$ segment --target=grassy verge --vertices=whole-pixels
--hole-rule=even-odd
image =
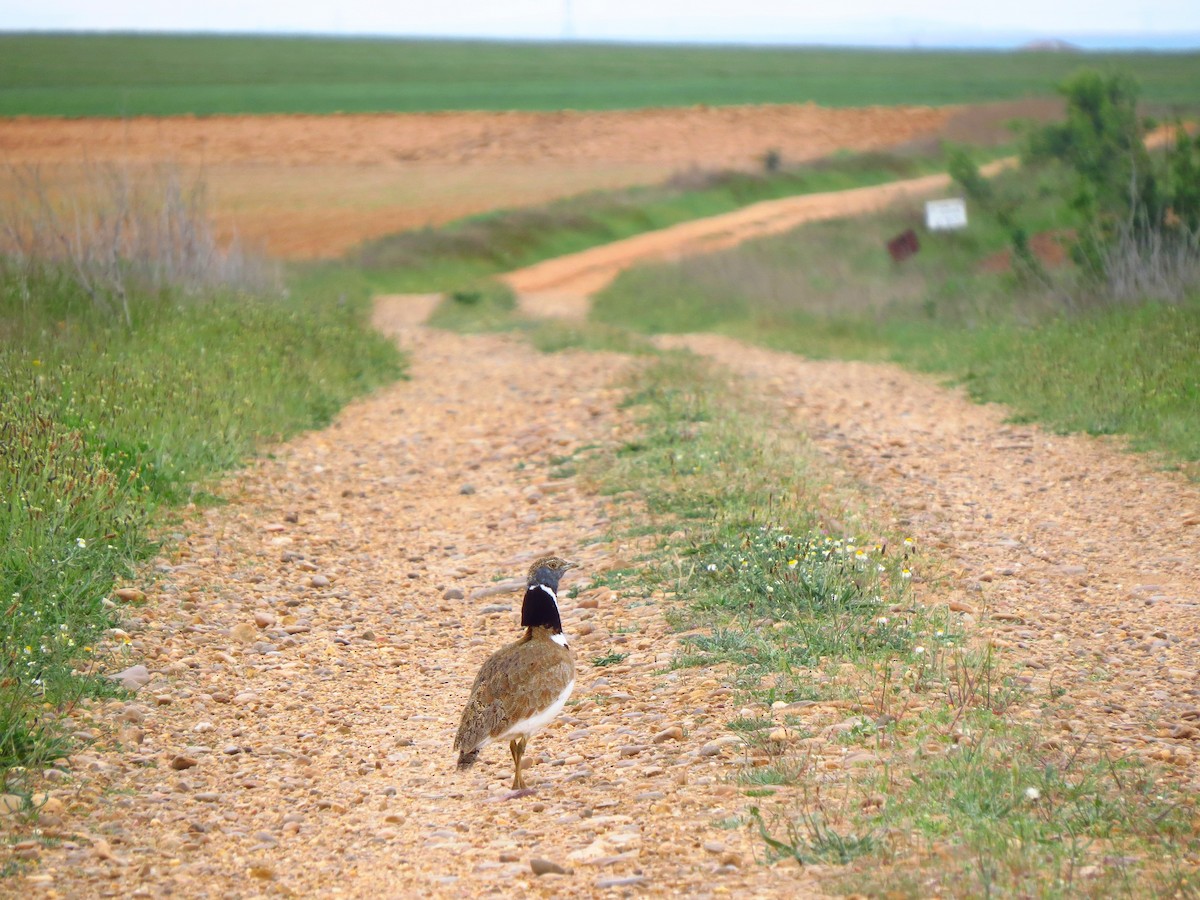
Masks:
[[[749,828],[761,838],[764,858],[824,866],[834,890],[888,896],[1055,896],[1170,895],[1190,892],[1197,842],[1192,823],[1192,798],[1164,771],[1107,756],[1084,740],[1040,730],[1034,723],[1058,698],[1032,694],[1017,673],[978,640],[962,617],[935,603],[938,565],[862,512],[848,488],[830,489],[819,464],[790,425],[749,401],[727,375],[691,357],[670,356],[644,367],[629,389],[642,432],[589,471],[603,489],[644,499],[646,508],[625,525],[659,544],[636,568],[612,576],[624,590],[659,591],[676,601],[670,612],[685,647],[674,666],[719,666],[737,689],[742,710],[726,727],[742,739],[744,764],[737,777],[745,801],[741,814],[713,825]]]
[[[515,296],[506,285],[495,281],[482,281],[470,287],[450,292],[434,310],[428,321],[429,325],[466,334],[514,331],[523,333],[534,347],[542,352],[555,352],[571,349],[605,351],[640,354],[653,352],[653,346],[648,339],[627,329],[593,322],[570,322],[527,318],[517,313]]]
[[[645,46],[614,44],[208,35],[58,34],[9,34],[0,36],[0,115],[126,116],[135,115],[517,109],[615,109],[636,107],[811,102],[836,106],[903,103],[937,105],[1041,96],[1079,63],[1077,54],[713,46]],[[1194,103],[1196,53],[1088,53],[1088,63],[1102,68],[1121,66],[1134,71],[1154,102]]]
[[[961,380],[977,398],[1009,403],[1018,417],[1046,422],[1056,429],[1127,435],[1135,448],[1157,452],[1170,462],[1200,475],[1200,356],[1194,352],[1200,328],[1200,295],[1174,304],[1150,302],[1137,306],[1091,302],[1067,266],[1051,270],[1047,279],[1012,271],[1006,260],[1007,234],[993,222],[981,217],[965,233],[922,234],[920,254],[897,266],[884,251],[887,240],[910,227],[921,228],[918,206],[899,206],[873,217],[812,224],[787,235],[752,242],[721,253],[626,272],[595,301],[594,320],[647,333],[714,330],[810,356],[894,360]],[[1058,172],[1040,173],[1023,215],[1052,255],[1055,239],[1065,244],[1078,221],[1057,199],[1065,193]]]
[[[0,632],[0,788],[24,791],[23,771],[36,772],[62,753],[64,744],[53,717],[81,697],[114,690],[104,675],[121,666],[114,614],[124,601],[113,590],[132,576],[134,565],[154,552],[155,513],[205,498],[204,486],[269,443],[327,422],[348,399],[401,373],[401,363],[391,345],[365,328],[366,293],[340,297],[317,291],[286,299],[212,290],[193,295],[170,289],[128,294],[132,327],[100,311],[75,279],[49,265],[32,273],[0,270],[0,488],[0,593],[6,606]]]

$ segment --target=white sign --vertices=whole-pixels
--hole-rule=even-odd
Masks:
[[[961,198],[946,199],[929,201],[925,204],[925,219],[927,229],[931,231],[954,230],[965,228],[967,224],[967,213],[965,201]]]

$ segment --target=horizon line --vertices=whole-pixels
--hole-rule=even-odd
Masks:
[[[266,29],[248,30],[204,29],[66,28],[0,28],[0,36],[56,36],[205,37],[402,41],[580,45],[799,49],[812,48],[858,50],[1039,52],[1124,53],[1138,52],[1169,53],[1200,52],[1200,32],[1169,33],[1149,32],[1095,32],[1046,35],[1031,31],[977,31],[960,34],[914,34],[905,39],[879,36],[856,39],[829,34],[783,39],[778,36],[730,38],[637,36],[421,34],[389,32]]]

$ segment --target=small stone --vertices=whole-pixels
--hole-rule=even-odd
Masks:
[[[117,739],[122,745],[129,746],[137,746],[141,744],[146,734],[142,728],[134,726],[126,726],[118,730]]]
[[[722,753],[724,749],[732,745],[742,743],[739,737],[732,735],[728,735],[708,742],[700,748],[699,755],[703,757],[709,757],[716,756]]]
[[[684,739],[684,731],[680,726],[676,725],[667,728],[655,734],[652,739],[652,743],[657,744],[663,743],[669,740],[679,741]]]
[[[540,876],[550,874],[566,875],[571,874],[569,870],[556,863],[548,860],[537,858],[530,858],[530,865],[531,869],[536,876]]]
[[[607,889],[616,887],[637,886],[645,884],[648,880],[643,876],[626,876],[622,877],[612,877],[599,879],[595,882],[595,886],[599,889]]]
[[[190,756],[180,754],[173,757],[170,762],[171,768],[177,771],[182,771],[198,765],[198,760]]]
[[[135,588],[120,588],[113,592],[114,596],[123,601],[132,603],[141,602],[146,599],[146,595],[142,590]]]
[[[706,852],[718,855],[724,853],[726,848],[724,844],[718,841],[708,841],[703,844],[703,848]]]
[[[236,640],[242,643],[249,643],[257,640],[257,636],[258,630],[255,625],[248,623],[240,623],[231,628],[231,637]]]
[[[459,492],[462,495],[472,495],[476,493],[476,488],[473,484],[465,483],[460,487]]]
[[[310,577],[309,582],[310,586],[314,588],[325,588],[329,586],[331,582],[327,576],[319,574],[315,574]]]
[[[459,588],[450,588],[443,592],[442,599],[445,600],[461,600],[465,598],[465,594],[463,590]]]
[[[11,815],[20,813],[24,809],[25,803],[24,798],[18,795],[12,794],[0,794],[0,815]]]
[[[500,604],[491,604],[482,608],[479,612],[480,615],[490,615],[511,612],[512,608],[510,605]]]
[[[272,880],[276,877],[273,869],[267,866],[253,866],[248,870],[251,877],[262,880]]]
[[[118,673],[108,676],[113,680],[119,682],[126,690],[136,691],[148,683],[151,677],[150,673],[145,665],[139,664],[130,667]]]
[[[269,611],[261,610],[254,613],[254,621],[256,626],[260,629],[264,629],[269,627],[275,623],[275,615]]]

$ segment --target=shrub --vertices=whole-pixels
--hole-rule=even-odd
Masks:
[[[1200,170],[1196,143],[1181,130],[1174,151],[1155,159],[1147,148],[1145,123],[1137,114],[1137,84],[1125,73],[1104,74],[1083,69],[1059,87],[1067,99],[1067,120],[1034,131],[1025,155],[1030,162],[1052,161],[1063,164],[1074,174],[1075,190],[1070,202],[1083,221],[1073,255],[1085,274],[1104,285],[1110,297],[1121,299],[1156,297],[1174,300],[1187,293],[1200,275],[1200,246],[1197,242],[1197,227],[1200,223]]]
[[[47,269],[71,279],[82,289],[95,309],[132,327],[135,311],[130,305],[134,297],[148,298],[168,288],[185,297],[214,289],[230,289],[261,293],[278,289],[278,270],[263,258],[247,253],[236,238],[220,242],[209,218],[204,182],[197,180],[188,183],[180,171],[169,166],[143,172],[111,165],[87,170],[80,193],[69,198],[56,197],[43,181],[37,168],[14,169],[11,174],[16,190],[0,214],[0,254],[8,270],[26,281],[44,279]]]

